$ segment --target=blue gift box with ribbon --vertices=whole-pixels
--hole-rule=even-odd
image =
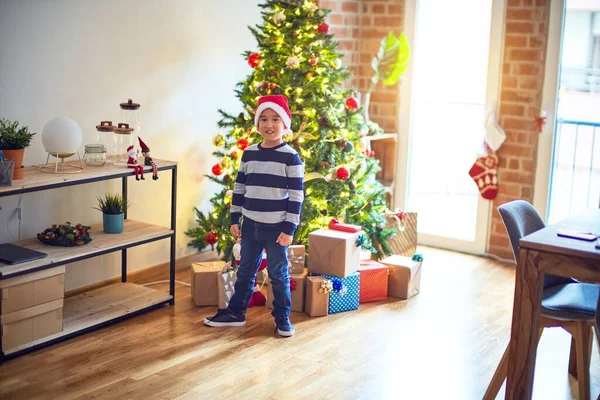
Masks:
[[[341,278],[329,275],[321,275],[332,282],[332,289],[329,295],[329,308],[328,313],[331,314],[359,309],[360,285],[360,274],[356,272],[345,278]]]

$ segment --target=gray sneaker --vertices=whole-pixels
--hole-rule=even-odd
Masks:
[[[280,336],[285,337],[290,337],[295,334],[295,330],[288,317],[286,316],[276,316],[275,319],[276,331]]]
[[[219,309],[216,315],[204,319],[204,323],[209,326],[216,327],[239,326],[244,326],[246,323],[245,316],[237,316],[233,314],[227,309]]]

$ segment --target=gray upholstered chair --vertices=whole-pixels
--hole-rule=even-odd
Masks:
[[[539,338],[546,327],[561,327],[572,335],[569,371],[578,381],[579,399],[590,399],[590,382],[589,373],[594,320],[599,299],[599,285],[581,283],[569,278],[546,274],[544,282]],[[509,236],[515,259],[519,256],[519,242],[521,238],[545,227],[544,222],[532,205],[525,201],[519,200],[501,205],[498,209]],[[495,398],[507,375],[508,363],[508,346],[484,396],[484,400]]]

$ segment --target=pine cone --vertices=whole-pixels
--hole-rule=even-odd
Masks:
[[[350,183],[349,181],[349,186],[350,190],[354,190],[356,187],[355,183],[351,181]]]
[[[321,127],[328,127],[330,126],[330,122],[328,118],[324,116],[322,116],[319,120],[318,122]]]
[[[328,210],[326,209],[321,210],[320,212],[323,216],[327,216],[328,214]]]
[[[321,168],[326,169],[330,169],[330,164],[326,162],[321,162],[321,165],[320,163]]]

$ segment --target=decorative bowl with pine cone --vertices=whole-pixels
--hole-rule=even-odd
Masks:
[[[65,222],[64,224],[57,225],[55,224],[41,232],[37,234],[37,238],[43,243],[48,245],[70,247],[78,246],[87,244],[92,241],[92,239],[89,234],[91,227],[80,224],[73,225],[69,222]]]

